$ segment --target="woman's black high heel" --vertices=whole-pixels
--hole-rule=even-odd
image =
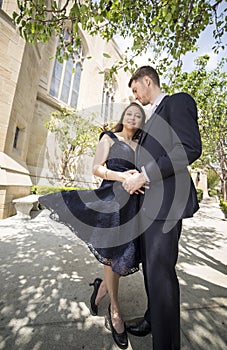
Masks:
[[[111,316],[111,307],[109,304],[108,313],[108,318],[110,329],[112,333],[113,338],[115,342],[118,346],[119,348],[123,349],[127,349],[128,345],[128,338],[125,326],[124,324],[124,331],[121,333],[117,333],[113,326]]]
[[[95,303],[96,298],[98,293],[99,288],[103,280],[99,278],[96,278],[93,283],[88,284],[91,286],[94,286],[94,290],[92,294],[90,299],[91,313],[93,316],[97,316],[98,314],[98,307]]]

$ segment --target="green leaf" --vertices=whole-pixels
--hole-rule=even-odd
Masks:
[[[107,53],[103,53],[103,56],[106,58],[111,58],[111,56]]]
[[[169,12],[166,17],[166,21],[169,22],[171,22],[172,18],[172,14]]]

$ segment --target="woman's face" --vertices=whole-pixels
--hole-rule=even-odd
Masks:
[[[122,123],[123,123],[123,126],[129,129],[139,129],[141,125],[143,117],[142,113],[138,107],[136,106],[130,106],[126,111],[124,115]]]

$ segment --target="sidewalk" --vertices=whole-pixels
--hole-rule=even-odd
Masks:
[[[0,221],[0,350],[115,350],[120,349],[114,344],[111,334],[104,326],[104,318],[108,305],[108,297],[100,305],[100,316],[94,318],[89,312],[89,300],[92,290],[88,283],[98,276],[102,277],[102,267],[88,250],[86,246],[65,227],[49,219],[47,209],[39,212],[34,212],[31,221],[18,221],[16,216]],[[184,226],[180,244],[180,253],[177,267],[181,288],[181,312],[182,350],[224,350],[227,346],[226,320],[227,316],[227,279],[226,275],[227,253],[227,223],[217,203],[202,203],[199,211],[193,218],[184,220]],[[120,284],[120,301],[124,318],[129,319],[141,317],[146,307],[146,300],[143,284],[142,271],[131,276],[122,278]],[[150,336],[139,338],[129,335],[129,350],[151,350]]]

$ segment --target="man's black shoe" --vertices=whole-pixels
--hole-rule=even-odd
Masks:
[[[135,336],[142,337],[147,335],[151,333],[151,327],[149,323],[144,319],[136,323],[126,323],[126,328],[127,332]]]

